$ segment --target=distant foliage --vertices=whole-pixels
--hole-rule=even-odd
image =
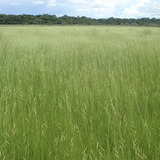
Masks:
[[[73,17],[65,15],[61,17],[57,17],[56,15],[50,15],[46,14],[40,15],[10,15],[0,14],[0,24],[27,24],[54,25],[56,24],[61,25],[121,25],[144,26],[160,26],[160,19],[152,18],[153,19],[148,18],[134,19],[133,18],[129,19],[113,18],[114,17],[109,18],[97,19],[89,18],[84,16],[80,17]]]

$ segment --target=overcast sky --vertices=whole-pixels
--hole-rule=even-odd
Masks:
[[[153,17],[160,18],[160,0],[0,0],[0,14],[35,14],[33,15],[42,14],[49,14],[53,15],[54,14],[58,16],[68,15],[71,16],[83,16],[95,18],[107,18],[111,17],[130,18]]]

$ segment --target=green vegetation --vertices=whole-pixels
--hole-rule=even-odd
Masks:
[[[118,159],[123,160],[160,160],[160,53],[160,32],[159,28],[125,27],[41,27],[36,26],[10,27],[1,26],[0,29],[0,160],[108,160],[114,160]]]
[[[154,18],[142,18],[138,19],[130,18],[131,19],[123,18],[125,19],[119,18],[112,18],[114,17],[99,19],[89,18],[84,16],[80,17],[73,17],[65,15],[61,17],[57,17],[56,15],[42,14],[44,15],[10,15],[0,14],[0,24],[14,24],[12,25],[18,24],[22,24],[27,25],[25,24],[31,25],[31,24],[50,25],[91,25],[112,25],[139,26],[159,26],[160,28],[160,19]]]

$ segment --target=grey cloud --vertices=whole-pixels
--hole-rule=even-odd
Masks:
[[[143,6],[139,7],[138,10],[139,12],[147,15],[150,17],[160,17],[160,1],[158,0],[151,0],[151,1],[147,3]]]

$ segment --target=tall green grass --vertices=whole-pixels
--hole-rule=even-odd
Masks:
[[[0,160],[114,160],[118,159],[125,160],[139,160],[143,159],[154,160],[160,160],[160,51],[160,32],[159,28],[118,27],[42,27],[38,26],[10,27],[1,26],[0,29]]]

